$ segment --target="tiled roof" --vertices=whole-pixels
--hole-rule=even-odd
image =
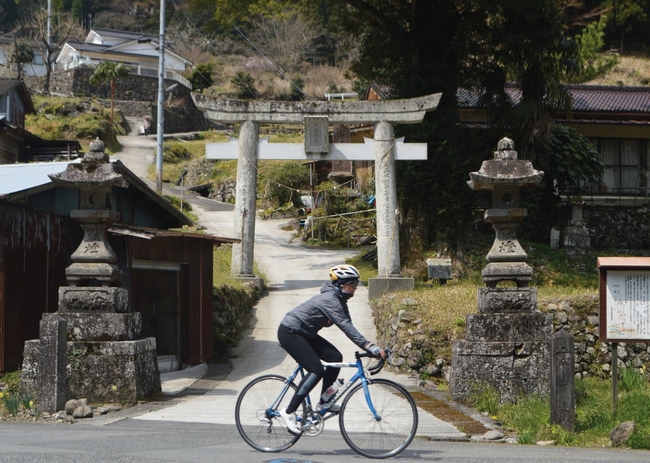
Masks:
[[[597,86],[585,85],[567,85],[566,87],[573,98],[573,112],[604,113],[650,113],[650,87]],[[457,96],[460,107],[469,108],[478,108],[480,95],[477,90],[458,88]],[[521,91],[515,84],[507,84],[506,92],[514,104],[521,98]]]

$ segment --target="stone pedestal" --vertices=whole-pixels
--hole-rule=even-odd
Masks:
[[[379,277],[369,279],[368,289],[369,293],[369,298],[370,300],[378,298],[387,293],[401,291],[410,291],[414,289],[414,278],[396,277],[383,278]]]
[[[450,381],[450,388],[454,400],[465,400],[470,397],[473,387],[487,384],[499,393],[502,401],[515,401],[519,395],[540,394],[549,394],[550,356],[550,345],[552,334],[552,316],[543,314],[536,309],[537,292],[535,288],[480,288],[478,299],[479,313],[468,315],[466,321],[466,339],[454,341],[452,347],[452,371]]]

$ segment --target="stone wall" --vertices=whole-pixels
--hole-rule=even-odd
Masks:
[[[259,294],[254,284],[245,284],[243,290],[225,285],[213,289],[213,331],[214,335],[213,356],[218,357],[225,356],[231,348],[236,347],[241,340],[243,331],[248,328],[253,315],[253,307],[259,299]]]
[[[396,370],[407,373],[416,373],[428,377],[449,379],[451,360],[450,340],[435,338],[435,328],[428,326],[426,322],[409,312],[409,305],[415,302],[406,298],[398,300],[388,295],[372,302],[379,345],[390,347],[393,352],[391,364]],[[599,309],[597,296],[574,298],[569,297],[555,300],[539,300],[538,305],[539,310],[553,315],[553,324],[554,332],[563,329],[574,336],[576,353],[575,364],[576,377],[594,376],[603,378],[610,377],[611,353],[611,343],[600,343],[599,334]],[[620,368],[637,368],[650,365],[650,344],[638,343],[619,343],[617,353]],[[402,308],[396,310],[397,305]]]
[[[219,184],[215,184],[212,191],[210,192],[209,197],[218,201],[234,204],[235,200],[236,190],[236,182],[233,180]]]
[[[610,377],[611,355],[611,343],[601,343],[599,336],[599,304],[597,295],[592,297],[570,298],[547,301],[540,301],[539,306],[540,310],[553,314],[554,331],[564,330],[574,335],[575,345],[575,377],[595,376],[603,378]],[[640,343],[618,343],[617,353],[619,369],[626,368],[639,368],[644,365],[650,365],[650,344]]]
[[[158,86],[158,78],[133,74],[116,81],[116,108],[121,110],[125,116],[143,117],[149,114],[152,118],[152,133],[156,133]],[[175,133],[207,130],[208,126],[204,115],[195,105],[191,97],[191,90],[179,83],[174,89],[165,95],[165,133]],[[93,68],[76,68],[68,71],[59,71],[52,73],[50,84],[50,90],[53,95],[63,96],[92,97],[100,99],[110,100],[111,96],[110,86],[108,82],[103,82],[97,85],[91,85],[89,81],[93,72]],[[33,91],[41,91],[42,85],[42,78],[33,77],[25,79],[27,86]],[[173,80],[165,80],[165,88],[178,82]]]
[[[585,205],[583,212],[583,217],[591,237],[591,249],[609,249],[618,250],[622,253],[631,253],[649,255],[650,243],[650,207],[646,205],[641,207],[606,206],[591,206]]]

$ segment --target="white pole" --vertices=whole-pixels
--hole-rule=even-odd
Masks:
[[[157,146],[156,169],[156,190],[158,194],[162,194],[163,186],[162,172],[163,164],[163,143],[164,121],[164,90],[165,86],[164,79],[164,52],[165,46],[165,0],[161,0],[160,5],[160,28],[159,51],[159,72],[158,93],[157,116]]]

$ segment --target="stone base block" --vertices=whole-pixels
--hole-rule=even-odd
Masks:
[[[483,280],[488,287],[494,287],[501,281],[515,281],[518,287],[526,287],[532,278],[532,268],[524,262],[490,262],[482,271]]]
[[[428,279],[438,279],[444,282],[453,278],[452,271],[452,266],[451,259],[435,258],[427,259]]]
[[[161,391],[160,373],[158,369],[155,338],[147,338],[142,340],[128,341],[88,342],[67,342],[68,399],[77,398],[87,398],[90,403],[118,403],[133,404]],[[21,389],[34,397],[38,397],[38,377],[40,370],[40,340],[26,341],[25,346],[21,385]]]
[[[119,312],[124,313],[128,312],[128,290],[124,288],[99,286],[95,287],[67,286],[59,287],[59,312],[79,313],[98,312]]]
[[[401,291],[410,291],[414,289],[414,278],[394,277],[379,277],[369,279],[368,291],[370,300],[378,298],[387,293]]]
[[[479,288],[478,293],[478,307],[479,313],[510,313],[533,312],[537,307],[537,288],[526,287],[524,288]]]
[[[452,366],[450,378],[450,390],[454,400],[462,401],[469,399],[475,389],[488,385],[499,393],[502,402],[512,402],[522,395],[537,394],[544,395],[549,394],[550,386],[550,342],[526,342],[522,343],[502,342],[471,342],[463,340],[453,341],[452,350]]]
[[[73,341],[120,341],[135,340],[139,338],[142,330],[142,315],[139,313],[60,313],[59,315],[67,321],[68,340]]]
[[[257,288],[260,295],[261,295],[264,289],[264,281],[261,277],[256,276],[241,275],[234,277],[241,281],[249,283],[253,285]]]
[[[550,341],[553,333],[552,316],[538,312],[532,313],[506,314],[471,314],[466,316],[466,340],[474,342],[515,342],[538,341]]]

